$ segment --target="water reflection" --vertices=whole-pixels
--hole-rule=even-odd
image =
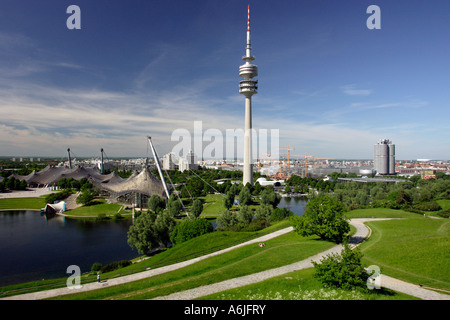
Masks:
[[[89,221],[69,219],[62,216],[51,216],[41,215],[39,211],[5,211],[0,213],[0,286],[27,281],[38,280],[43,278],[66,277],[66,270],[69,265],[78,265],[83,272],[88,272],[94,262],[99,262],[104,265],[111,262],[124,259],[131,259],[139,255],[136,251],[132,250],[127,243],[127,232],[132,220]]]
[[[285,208],[292,211],[295,215],[301,216],[304,214],[305,208],[307,201],[306,197],[291,197],[293,198],[287,197],[283,197],[280,202],[281,203],[277,206],[280,208]]]

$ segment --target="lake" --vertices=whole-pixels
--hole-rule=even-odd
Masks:
[[[285,208],[292,211],[295,215],[302,216],[304,212],[307,201],[305,197],[292,197],[294,198],[283,197],[280,202],[278,206],[280,208]]]
[[[66,272],[68,265],[78,265],[82,272],[88,272],[94,262],[99,262],[105,265],[112,262],[124,259],[131,259],[139,256],[136,250],[132,250],[127,243],[127,235],[128,229],[131,224],[131,220],[107,221],[92,221],[68,219],[61,216],[55,216],[49,219],[38,211],[27,211],[6,211],[0,212],[0,286],[17,283],[50,278],[66,277],[70,276]]]

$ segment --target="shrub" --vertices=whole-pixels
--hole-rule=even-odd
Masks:
[[[438,215],[445,218],[449,218],[450,216],[450,209],[446,209],[446,210],[439,212],[436,214]]]
[[[270,226],[270,222],[264,219],[253,219],[255,220],[251,221],[249,225],[241,229],[240,231],[251,232],[258,231]]]
[[[220,229],[227,229],[227,230],[234,226],[238,225],[239,222],[237,214],[228,210],[224,210],[222,214],[217,218],[217,224]]]
[[[103,273],[109,272],[114,270],[122,268],[132,264],[131,261],[127,260],[122,260],[114,262],[113,262],[102,267],[101,266],[100,272]]]
[[[359,249],[351,250],[347,244],[340,254],[331,254],[324,257],[319,263],[312,261],[315,269],[315,277],[319,279],[324,285],[345,289],[353,289],[356,287],[365,287],[368,275],[361,263],[362,254]]]
[[[67,189],[64,190],[56,193],[52,193],[45,196],[45,200],[47,204],[48,203],[52,204],[56,201],[62,200],[66,198],[72,193],[71,190]]]
[[[425,202],[414,205],[414,208],[424,211],[438,211],[442,209],[440,205],[435,201],[428,201],[430,202]]]
[[[270,220],[273,221],[280,221],[288,218],[292,216],[293,216],[293,212],[285,208],[275,208],[270,216]]]
[[[118,220],[123,219],[123,217],[118,211],[117,213],[115,213],[113,218],[115,219],[113,220]]]
[[[103,265],[99,262],[96,262],[92,265],[91,270],[93,272],[97,272],[101,270],[102,266]]]
[[[175,226],[171,235],[170,239],[173,245],[181,243],[189,240],[193,238],[213,231],[213,226],[208,220],[199,218],[201,219],[189,220],[185,220]]]
[[[100,221],[102,220],[106,220],[110,218],[104,213],[101,213],[97,215],[96,220]]]
[[[263,204],[259,206],[258,206],[255,211],[255,218],[269,220],[273,211],[273,207],[271,205],[267,204]]]

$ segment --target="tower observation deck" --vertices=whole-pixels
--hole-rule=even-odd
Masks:
[[[252,113],[251,109],[252,105],[251,100],[252,96],[257,93],[258,86],[257,88],[258,81],[252,79],[258,75],[258,67],[251,62],[255,59],[251,54],[250,25],[250,9],[248,5],[247,35],[246,54],[242,59],[246,62],[239,67],[239,75],[245,79],[239,82],[239,92],[245,96],[245,124],[244,147],[244,158],[243,179],[243,183],[245,186],[248,182],[253,186],[253,178],[252,161],[251,157],[252,153]]]
[[[248,6],[247,34],[246,55],[242,59],[246,62],[239,67],[239,75],[245,79],[240,82],[239,88],[241,94],[243,94],[247,97],[251,97],[252,95],[257,93],[257,89],[258,89],[257,85],[258,81],[252,79],[258,75],[258,67],[251,63],[255,58],[251,54],[250,26],[250,10]]]

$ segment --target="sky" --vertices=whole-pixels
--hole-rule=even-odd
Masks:
[[[446,0],[421,1],[413,0],[302,0],[69,0],[0,0],[0,156],[66,156],[69,147],[74,157],[98,157],[102,147],[108,157],[138,157],[151,155],[146,137],[150,135],[160,156],[180,145],[181,138],[173,139],[181,129],[194,136],[194,123],[201,121],[203,135],[209,129],[219,133],[244,128],[244,97],[239,94],[239,67],[245,54],[247,19],[247,6],[250,5],[252,54],[258,67],[258,93],[252,97],[253,126],[257,132],[279,130],[279,147],[292,147],[291,156],[304,154],[335,159],[373,159],[373,146],[381,139],[390,139],[396,146],[396,159],[450,159],[450,40],[450,2]],[[380,7],[380,29],[368,29],[367,22],[374,12],[366,13],[370,4]],[[66,11],[71,4],[80,7],[80,29],[69,29],[66,22],[74,17]]]

